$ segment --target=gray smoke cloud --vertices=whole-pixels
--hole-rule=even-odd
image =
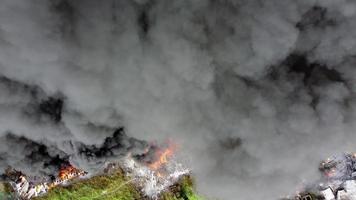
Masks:
[[[349,0],[268,0],[187,0],[175,1],[153,0],[71,0],[1,0],[0,15],[0,73],[3,77],[0,81],[0,136],[17,138],[42,145],[49,149],[48,155],[59,156],[74,155],[73,161],[85,167],[89,165],[85,156],[76,158],[79,145],[67,145],[76,143],[99,150],[118,127],[125,127],[128,137],[124,141],[139,139],[148,141],[172,138],[180,144],[182,154],[195,174],[199,191],[209,197],[229,200],[242,199],[275,199],[293,191],[298,184],[316,177],[318,160],[335,153],[354,150],[356,112],[355,90],[356,72],[355,66],[356,41],[356,2]],[[16,145],[0,145],[1,167],[18,162],[26,148]],[[28,164],[28,168],[32,170],[38,166]],[[0,142],[8,144],[5,138]]]

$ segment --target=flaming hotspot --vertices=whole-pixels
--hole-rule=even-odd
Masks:
[[[119,159],[117,163],[108,163],[105,171],[118,167],[122,169],[126,176],[127,176],[131,179],[124,184],[133,183],[141,190],[141,192],[146,196],[153,199],[157,199],[159,194],[177,181],[182,175],[189,174],[191,171],[183,167],[183,165],[175,161],[174,154],[177,148],[175,144],[169,141],[167,147],[163,148],[152,145],[150,149],[151,151],[147,150],[143,156],[143,159],[134,158],[130,153],[125,158]],[[10,183],[14,190],[17,198],[26,200],[43,195],[56,186],[68,184],[71,180],[82,177],[87,176],[88,173],[69,164],[68,164],[61,167],[57,175],[53,181],[46,181],[35,184],[31,182],[27,176],[21,172],[14,169],[8,169],[5,174],[11,180]],[[115,190],[106,192],[113,193],[118,191],[120,187]],[[153,156],[151,156],[152,151],[153,149]],[[99,196],[106,195],[107,194],[103,194]]]

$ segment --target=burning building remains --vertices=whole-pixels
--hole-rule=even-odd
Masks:
[[[33,127],[15,131],[11,127],[3,128],[4,134],[0,135],[0,171],[3,181],[9,181],[18,198],[28,199],[45,194],[54,187],[69,184],[73,179],[89,177],[101,172],[100,170],[109,163],[115,163],[119,161],[128,176],[134,178],[133,182],[137,184],[148,197],[153,197],[174,182],[179,175],[189,172],[168,160],[172,158],[175,147],[160,148],[156,145],[151,145],[144,141],[129,137],[125,132],[124,128],[117,128],[113,126],[105,126],[87,122],[83,125],[89,133],[94,130],[104,135],[95,142],[86,140],[86,136],[75,138],[64,124],[62,116],[65,102],[60,95],[50,97],[39,87],[22,83],[2,77],[0,77],[0,88],[5,89],[8,97],[13,98],[12,103],[16,102],[22,117],[23,123]],[[1,123],[11,125],[11,120],[7,123],[0,118]],[[38,132],[48,134],[44,137],[39,136]],[[21,131],[25,134],[17,134]],[[10,114],[7,119],[11,118]]]
[[[46,182],[46,181],[42,182],[38,181],[34,182],[30,181],[26,175],[21,172],[14,169],[9,169],[5,172],[5,176],[10,179],[10,183],[13,188],[15,192],[15,197],[22,200],[27,199],[31,199],[31,198],[43,195],[56,186],[61,185],[67,184],[71,180],[83,176],[84,176],[88,173],[69,165],[66,166],[62,167],[58,174],[59,175],[55,177],[50,181]]]
[[[27,175],[22,172],[12,168],[8,168],[3,175],[5,178],[11,185],[15,194],[15,198],[22,200],[27,200],[44,195],[50,190],[58,186],[62,186],[70,184],[72,180],[86,178],[103,173],[109,173],[118,169],[122,170],[126,177],[130,178],[129,182],[135,184],[146,197],[152,199],[157,199],[159,194],[178,181],[183,175],[187,175],[190,171],[181,164],[175,161],[174,154],[176,147],[171,141],[166,145],[161,146],[153,145],[149,146],[143,153],[144,154],[136,155],[128,152],[126,156],[111,160],[104,163],[104,170],[92,171],[89,175],[89,173],[74,166],[66,162],[63,162],[58,171],[57,175],[49,177],[42,177]],[[109,143],[118,138],[119,133],[117,131],[112,138],[108,139],[104,142],[106,148],[110,147]],[[93,155],[100,157],[104,151],[97,148],[89,155]],[[86,154],[88,154],[89,148],[86,148]]]
[[[190,171],[181,164],[172,159],[175,149],[175,145],[171,143],[167,147],[161,148],[155,147],[156,151],[153,156],[154,160],[144,161],[144,163],[137,162],[130,154],[125,158],[121,160],[120,165],[124,171],[138,186],[142,191],[145,194],[149,197],[156,198],[158,197],[159,193],[166,189],[173,184],[183,175],[189,174]]]
[[[274,200],[282,194],[288,194],[302,180],[319,175],[317,170],[310,170],[310,165],[318,165],[317,161],[326,155],[354,150],[356,141],[356,0],[127,0],[1,0],[0,13],[0,171],[4,171],[9,165],[27,175],[42,177],[58,174],[60,163],[71,164],[92,174],[104,166],[131,153],[133,158],[143,154],[149,144],[140,140],[151,141],[172,138],[183,146],[182,153],[190,162],[188,167],[194,170],[200,192],[215,199],[234,200],[238,197],[251,200]],[[113,134],[119,127],[125,127],[127,135]],[[163,175],[165,170],[157,169]]]
[[[301,200],[356,200],[356,153],[343,153],[343,154],[329,158],[328,158],[320,163],[319,170],[321,174],[321,178],[316,183],[303,186],[302,192],[298,192],[294,199]]]

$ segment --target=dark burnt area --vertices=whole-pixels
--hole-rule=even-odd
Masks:
[[[49,97],[49,98],[44,100],[39,103],[39,110],[40,114],[47,116],[54,122],[57,123],[61,121],[62,117],[62,113],[64,101],[60,98],[53,97]]]
[[[332,26],[336,25],[336,22],[333,20],[328,18],[327,13],[327,9],[323,7],[318,6],[314,6],[306,12],[302,17],[300,21],[296,24],[296,28],[297,28],[301,31],[303,31],[309,28],[324,28],[328,26]]]

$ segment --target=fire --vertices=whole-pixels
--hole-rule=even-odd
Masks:
[[[49,182],[49,181],[40,182],[35,184],[28,180],[26,176],[21,172],[14,169],[7,169],[6,174],[12,181],[12,186],[14,190],[21,199],[32,199],[32,197],[37,197],[42,195],[46,193],[50,190],[59,185],[66,184],[68,181],[87,174],[85,171],[78,169],[69,164],[62,167],[59,171],[58,176],[53,180]]]
[[[58,178],[62,181],[66,181],[77,177],[80,176],[85,175],[85,172],[81,170],[76,168],[69,164],[61,168],[58,174]]]
[[[181,177],[190,173],[190,170],[184,167],[181,163],[177,162],[176,157],[173,156],[178,148],[176,144],[168,140],[168,142],[163,146],[152,144],[149,147],[145,152],[142,157],[138,157],[138,159],[129,155],[120,161],[120,165],[125,174],[132,179],[134,183],[138,186],[143,193],[152,199],[158,199],[158,195],[176,182]]]
[[[157,199],[158,194],[173,184],[182,176],[190,173],[190,171],[181,164],[175,161],[174,154],[177,149],[177,145],[170,141],[168,141],[165,146],[152,145],[147,148],[142,156],[146,156],[140,160],[139,157],[133,157],[130,152],[128,156],[121,159],[116,163],[109,163],[108,167],[113,168],[118,167],[125,172],[126,175],[131,178],[130,181],[133,181],[139,187],[142,192],[153,199]],[[14,176],[14,189],[22,199],[30,199],[34,197],[40,196],[46,193],[50,190],[60,185],[66,185],[72,180],[86,175],[88,173],[69,164],[65,163],[60,169],[57,176],[53,180],[47,181],[33,185],[30,187],[26,187],[31,184],[22,173],[15,171],[13,172],[9,171],[9,176]],[[153,159],[151,159],[150,155],[152,155]],[[147,161],[152,160],[152,162]]]
[[[163,149],[159,149],[155,154],[155,156],[156,160],[148,165],[148,167],[152,170],[156,171],[159,170],[165,166],[166,166],[169,160],[174,154],[175,151],[177,147],[174,143],[170,142],[168,143],[168,147]],[[163,175],[159,173],[158,173],[159,176]]]

